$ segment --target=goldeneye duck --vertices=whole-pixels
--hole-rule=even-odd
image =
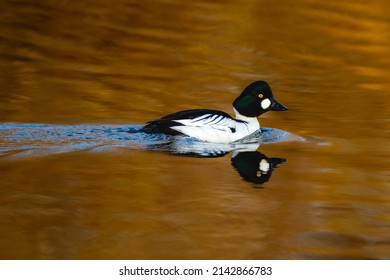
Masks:
[[[199,109],[180,111],[149,122],[141,129],[141,132],[148,133],[161,133],[171,135],[177,135],[181,134],[196,138],[206,142],[219,143],[231,143],[250,135],[260,129],[260,125],[257,119],[258,116],[270,110],[279,111],[283,111],[288,109],[274,98],[270,86],[264,81],[257,81],[252,83],[244,89],[240,96],[233,101],[233,108],[235,115],[235,119],[225,112],[215,110],[203,109]]]

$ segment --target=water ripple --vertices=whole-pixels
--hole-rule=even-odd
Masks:
[[[90,150],[114,149],[120,147],[132,149],[153,150],[168,152],[177,154],[194,153],[203,156],[213,154],[225,154],[234,150],[248,148],[247,145],[256,144],[255,150],[261,144],[273,143],[287,141],[300,141],[304,139],[290,133],[274,128],[262,128],[259,134],[241,141],[230,144],[219,144],[202,142],[192,138],[183,136],[176,137],[160,134],[147,134],[138,132],[142,125],[67,125],[33,124],[23,123],[19,124],[11,123],[0,124],[0,154],[3,156],[26,156],[63,153],[75,151]]]

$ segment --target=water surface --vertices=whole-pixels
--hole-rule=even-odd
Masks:
[[[284,1],[193,1],[155,0],[144,3],[128,0],[108,1],[2,1],[0,23],[0,255],[2,259],[390,259],[389,109],[390,26],[388,1]],[[281,141],[270,134],[255,146],[211,147],[184,139],[179,139],[180,154],[171,139],[140,137],[128,132],[148,121],[184,109],[209,108],[232,113],[231,104],[244,87],[255,80],[267,80],[277,99],[290,108],[285,112],[269,112],[259,119],[267,132],[287,133],[297,138]],[[242,170],[251,170],[253,160],[283,159],[261,184],[251,181]],[[215,156],[204,157],[213,151]]]

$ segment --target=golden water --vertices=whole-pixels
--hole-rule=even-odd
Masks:
[[[390,85],[390,4],[387,0],[361,1],[268,1],[264,0],[220,1],[176,1],[172,0],[136,1],[127,0],[109,1],[27,1],[3,1],[0,5],[0,123],[99,124],[139,124],[179,110],[194,108],[210,108],[232,113],[231,103],[248,83],[261,79],[269,82],[277,99],[290,108],[285,112],[270,112],[260,118],[262,126],[278,128],[313,140],[301,142],[295,141],[261,145],[259,151],[268,156],[287,159],[261,188],[243,180],[231,165],[231,155],[217,158],[178,157],[161,153],[121,148],[104,151],[83,150],[39,156],[12,157],[19,149],[0,155],[0,258],[9,259],[390,259],[389,91]],[[0,148],[6,144],[0,137]]]

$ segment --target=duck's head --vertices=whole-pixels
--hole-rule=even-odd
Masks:
[[[283,105],[275,99],[273,95],[270,87],[267,82],[263,81],[256,81],[247,86],[241,94],[233,103],[234,108],[242,115],[248,117],[256,117],[270,110],[281,111],[288,110],[288,108]]]

